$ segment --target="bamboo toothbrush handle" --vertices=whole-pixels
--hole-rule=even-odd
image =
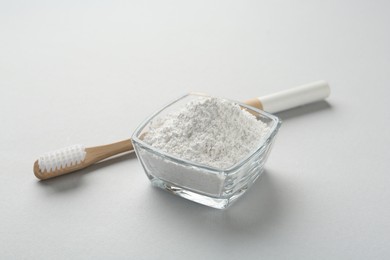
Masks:
[[[132,140],[129,139],[106,145],[98,146],[84,149],[86,150],[86,156],[85,161],[86,167],[97,162],[115,155],[129,151],[133,150],[133,146],[131,141]]]

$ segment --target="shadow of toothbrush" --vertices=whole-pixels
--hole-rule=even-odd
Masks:
[[[330,110],[333,108],[332,107],[327,101],[323,100],[324,101],[321,101],[309,104],[292,109],[277,113],[276,115],[283,121],[285,121],[306,115],[315,113],[326,110]]]

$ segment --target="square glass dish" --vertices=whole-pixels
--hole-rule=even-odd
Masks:
[[[164,107],[145,120],[135,131],[131,139],[137,156],[143,167],[147,176],[153,185],[168,191],[174,194],[201,204],[220,209],[226,208],[238,198],[244,194],[247,190],[263,172],[264,166],[281,123],[278,117],[236,101],[230,101],[239,105],[264,123],[269,127],[269,132],[260,142],[255,149],[236,164],[227,169],[220,169],[211,167],[186,160],[157,149],[144,142],[143,137],[148,131],[153,122],[162,118],[168,114],[179,109],[192,100],[201,97],[208,97],[201,94],[195,94],[191,93],[183,96],[177,99]]]

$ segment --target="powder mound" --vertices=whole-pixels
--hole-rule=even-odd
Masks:
[[[144,142],[154,147],[167,153],[186,160],[216,168],[227,169],[245,157],[256,148],[261,140],[269,131],[267,125],[245,110],[241,109],[239,105],[226,100],[215,98],[208,98],[200,97],[188,103],[181,109],[165,116],[154,122],[150,127],[150,129],[144,137]]]

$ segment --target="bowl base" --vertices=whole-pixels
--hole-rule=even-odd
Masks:
[[[232,196],[220,198],[212,197],[200,194],[177,186],[171,183],[165,181],[158,178],[151,178],[151,182],[153,186],[163,189],[173,194],[200,204],[204,205],[218,209],[224,209],[228,207],[235,201],[244,194],[248,187],[249,186],[242,187],[239,191],[235,192]]]

